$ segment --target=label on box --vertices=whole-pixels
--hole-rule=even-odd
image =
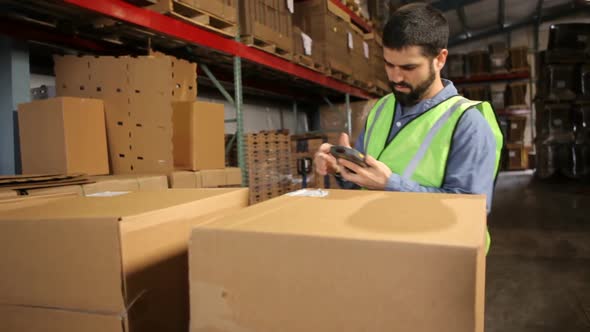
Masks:
[[[517,129],[518,127],[519,126],[515,123],[512,123],[511,125],[511,129]]]
[[[369,46],[367,42],[363,41],[363,46],[364,54],[365,58],[369,59]]]
[[[511,158],[516,157],[516,152],[514,151],[510,151],[509,154],[510,159]]]
[[[350,32],[346,33],[348,34],[348,47],[349,49],[353,49],[354,48],[353,37],[352,33]]]
[[[111,197],[120,196],[130,193],[127,191],[105,191],[107,192],[102,192],[86,195],[86,197]]]
[[[290,13],[293,14],[294,12],[294,0],[287,0],[287,7]]]
[[[302,189],[294,192],[289,193],[285,194],[288,196],[295,197],[324,197],[328,196],[328,192],[321,189]]]
[[[556,84],[557,88],[565,88],[566,86],[566,82],[564,81],[557,81]]]
[[[302,32],[301,35],[303,44],[304,52],[305,55],[310,56],[312,55],[312,47],[313,41],[311,37],[306,34]]]
[[[577,38],[578,41],[581,42],[586,42],[588,38],[588,36],[584,35],[578,35]]]

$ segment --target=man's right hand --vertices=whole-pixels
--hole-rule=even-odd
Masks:
[[[318,174],[322,176],[329,174],[334,174],[339,172],[340,168],[337,161],[335,157],[330,154],[330,150],[333,144],[323,143],[315,155],[314,160],[315,169]],[[341,133],[339,140],[339,145],[350,147],[349,138],[346,133]]]

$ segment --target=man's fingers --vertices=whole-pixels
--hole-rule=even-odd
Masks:
[[[378,164],[376,159],[369,155],[366,155],[365,160],[368,166],[373,167],[377,166]]]
[[[332,144],[327,143],[323,143],[320,147],[318,151],[318,152],[327,154],[329,153],[332,146]]]
[[[354,163],[344,159],[338,159],[338,163],[342,166],[345,167],[358,174],[363,170],[363,168]]]
[[[348,134],[342,132],[339,138],[339,145],[351,148],[349,138]]]
[[[322,176],[326,175],[330,172],[335,172],[338,168],[336,159],[332,156],[326,153],[318,152],[315,156],[314,160],[316,171]]]

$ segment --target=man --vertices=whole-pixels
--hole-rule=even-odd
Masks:
[[[441,78],[439,73],[445,64],[448,53],[447,46],[449,34],[448,24],[443,14],[428,4],[416,3],[403,6],[394,13],[384,28],[383,36],[385,67],[392,92],[378,101],[368,115],[365,129],[358,138],[355,148],[366,155],[366,161],[369,167],[364,168],[346,160],[337,160],[329,154],[330,144],[323,144],[315,156],[315,168],[320,175],[335,174],[343,188],[364,188],[368,189],[407,192],[487,194],[487,208],[490,212],[495,179],[498,169],[503,139],[496,117],[489,103],[466,100],[459,96],[452,82]],[[339,145],[349,146],[348,135],[341,134]]]

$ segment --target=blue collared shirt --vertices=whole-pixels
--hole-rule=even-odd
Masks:
[[[453,143],[448,157],[445,181],[441,188],[423,186],[412,180],[403,178],[397,174],[392,174],[386,186],[386,191],[473,194],[482,194],[487,196],[487,212],[491,211],[495,177],[494,175],[496,159],[496,141],[490,126],[481,113],[476,108],[471,108],[464,112],[457,125],[453,138]],[[390,132],[388,142],[410,121],[439,103],[457,94],[457,90],[451,81],[443,79],[444,89],[431,99],[426,99],[411,107],[403,107],[398,104],[395,114],[394,123]],[[356,149],[364,153],[364,132],[361,132],[355,144]],[[341,187],[346,188],[353,188],[353,184],[342,182]]]

